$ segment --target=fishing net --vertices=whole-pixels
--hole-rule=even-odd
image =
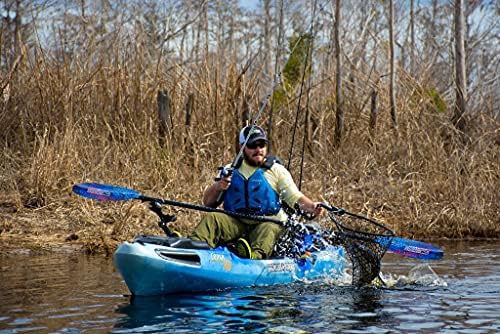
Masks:
[[[383,225],[368,218],[337,209],[329,211],[329,217],[335,225],[335,230],[326,231],[317,225],[305,223],[294,214],[290,215],[285,225],[285,229],[275,245],[273,256],[280,257],[289,257],[297,259],[301,257],[306,253],[324,249],[330,245],[342,245],[346,251],[352,264],[352,285],[359,286],[367,285],[379,276],[382,257],[385,253],[394,235],[392,231]]]
[[[388,248],[394,235],[393,231],[381,224],[373,220],[366,217],[346,212],[341,209],[329,211],[328,215],[335,225],[337,230],[333,232],[330,238],[330,242],[339,243],[345,248],[352,264],[352,285],[359,286],[367,285],[380,275],[381,260]]]

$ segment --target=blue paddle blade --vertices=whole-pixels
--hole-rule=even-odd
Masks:
[[[419,241],[413,240],[397,237],[393,237],[388,249],[388,250],[392,252],[403,256],[408,257],[425,260],[437,260],[442,258],[444,253],[440,248],[431,244]],[[387,238],[382,237],[377,240],[379,243],[383,243],[387,241]]]
[[[139,199],[142,195],[135,190],[123,187],[105,184],[93,183],[81,183],[73,186],[73,192],[81,196],[92,199],[100,201],[120,201],[134,199]]]

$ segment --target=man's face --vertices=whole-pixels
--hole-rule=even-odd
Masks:
[[[257,141],[246,145],[244,151],[243,150],[245,161],[252,166],[260,166],[264,161],[267,154],[267,143],[263,140],[259,140]]]

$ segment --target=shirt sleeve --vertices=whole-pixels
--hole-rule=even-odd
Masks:
[[[292,209],[296,203],[304,194],[299,190],[292,177],[289,171],[283,166],[279,164],[275,163],[271,168],[274,173],[277,180],[276,186],[276,190],[279,195],[281,200],[286,202]]]

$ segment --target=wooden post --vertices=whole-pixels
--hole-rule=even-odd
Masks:
[[[185,114],[185,137],[184,142],[187,146],[188,142],[190,145],[190,133],[191,121],[194,103],[194,95],[193,93],[189,93],[186,101]]]
[[[168,92],[164,90],[162,91],[158,91],[157,98],[158,109],[159,123],[159,145],[163,147],[166,144],[165,140],[167,136],[171,137],[172,133],[169,125],[170,113],[170,100],[168,96]]]
[[[191,131],[192,117],[194,106],[195,98],[193,93],[189,93],[186,100],[185,111],[185,123],[184,146],[184,153],[187,154],[190,163],[193,168],[197,169],[199,164],[199,160],[198,159],[199,155],[195,153],[195,145],[192,136]],[[193,178],[193,182],[195,181]]]
[[[242,117],[242,127],[248,125],[248,124],[250,120],[250,109],[247,97],[245,96],[243,100]]]
[[[193,93],[189,93],[188,96],[186,103],[186,107],[185,124],[186,128],[189,129],[191,125],[191,120],[194,102],[194,95]]]
[[[371,109],[370,114],[369,129],[372,139],[374,139],[376,132],[376,127],[378,111],[378,105],[377,103],[378,93],[377,89],[372,91],[371,100]]]

